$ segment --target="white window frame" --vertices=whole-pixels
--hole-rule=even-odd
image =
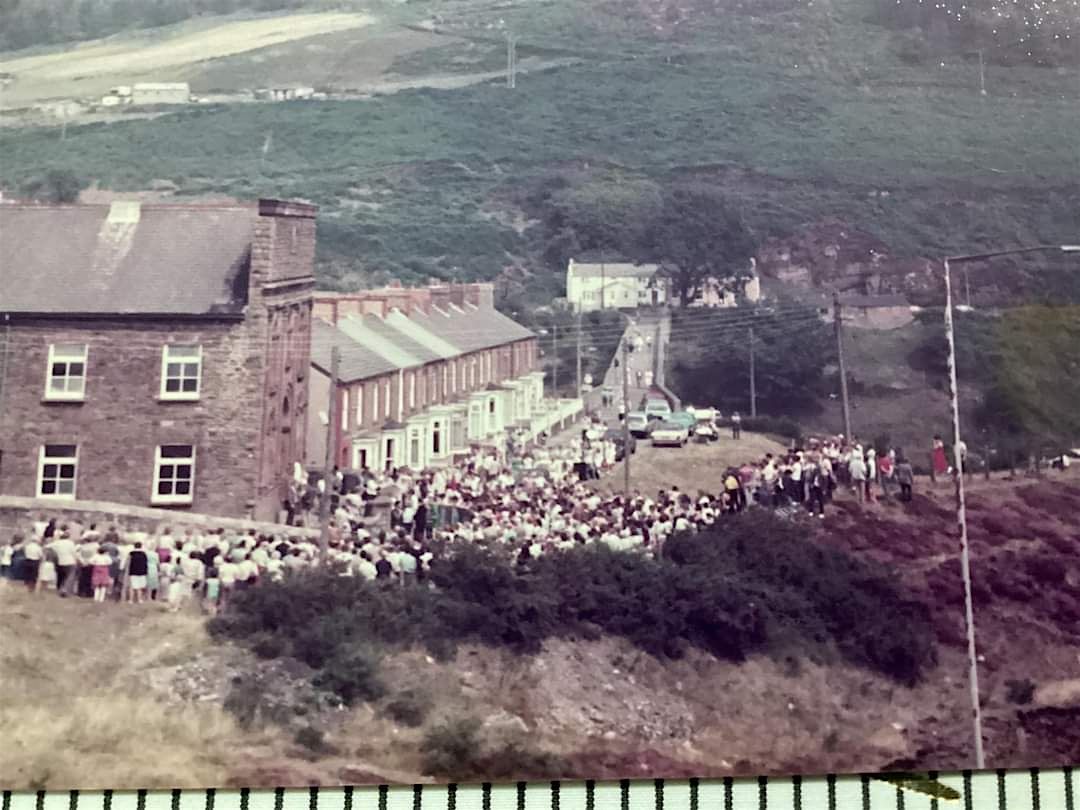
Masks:
[[[363,385],[361,384],[356,387],[356,401],[355,424],[358,428],[363,426],[364,422],[363,406],[364,404],[363,389]]]
[[[415,408],[416,404],[416,386],[417,388],[416,372],[410,372],[409,377],[409,409],[411,410]]]
[[[74,450],[74,456],[52,456],[46,455],[46,447],[66,446],[68,445],[53,444],[49,445],[42,445],[39,450],[39,461],[36,490],[36,497],[44,499],[57,500],[76,500],[78,473],[78,458],[79,448],[78,444],[73,444]],[[74,468],[71,478],[71,492],[56,492],[46,494],[42,492],[43,485],[46,479],[45,474],[46,464],[57,466],[57,475],[48,479],[59,482],[66,479],[60,475],[61,466],[70,465]]]
[[[49,344],[46,372],[44,399],[48,401],[84,401],[87,378],[88,356],[88,344],[68,343]],[[53,372],[54,363],[63,363],[65,367],[65,374],[54,377]],[[70,366],[74,363],[82,363],[82,375],[70,375]],[[53,388],[53,380],[64,380],[64,390],[57,390]],[[82,381],[78,391],[69,390],[71,382],[78,379]],[[81,345],[81,354],[70,349]]]
[[[450,390],[452,394],[457,394],[457,361],[452,360],[450,361],[451,381],[451,386]]]
[[[189,505],[193,503],[194,489],[195,485],[197,448],[193,445],[157,445],[155,449],[152,487],[151,494],[151,505]],[[158,492],[162,480],[161,471],[163,464],[173,466],[189,462],[191,469],[189,492],[185,495],[179,495],[175,493],[163,495]],[[162,449],[167,446],[191,447],[191,456],[166,457],[162,456]],[[174,474],[171,479],[174,483],[179,480]]]
[[[350,402],[350,395],[348,387],[343,387],[342,391],[341,414],[341,424],[340,426],[342,430],[348,430],[349,426]]]
[[[161,376],[160,392],[159,396],[160,400],[177,401],[195,401],[201,399],[201,379],[203,352],[201,344],[166,344],[162,349]],[[169,364],[189,365],[194,361],[189,357],[182,357],[174,359],[170,357],[172,349],[195,348],[196,356],[194,362],[197,367],[195,391],[167,391],[167,384],[169,379],[168,370]],[[185,380],[189,379],[182,367],[180,378],[182,387]]]
[[[383,388],[384,398],[383,396],[384,406],[383,411],[385,419],[389,419],[391,412],[391,383],[388,379],[383,382]]]

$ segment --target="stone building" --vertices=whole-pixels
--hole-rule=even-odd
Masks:
[[[0,494],[38,497],[43,503],[79,499],[179,509],[215,515],[266,520],[276,518],[294,462],[302,461],[306,438],[316,208],[304,203],[264,199],[255,204],[169,205],[121,201],[106,205],[6,205],[0,208],[0,478]]]

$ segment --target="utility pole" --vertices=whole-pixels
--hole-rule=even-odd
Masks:
[[[979,58],[980,76],[980,96],[986,96],[987,94],[985,78],[985,66],[983,49],[978,51]]]
[[[338,398],[339,350],[336,346],[331,349],[331,380],[328,413],[325,466],[323,479],[324,489],[320,504],[320,565],[325,565],[328,557],[330,505],[333,483],[334,467],[338,456],[337,439],[337,425],[339,418],[340,406]]]
[[[624,414],[623,418],[624,464],[624,495],[628,498],[630,494],[630,455],[628,417],[630,412],[629,405],[628,349],[629,341],[624,336],[622,350],[623,358],[622,362],[623,370],[623,406]]]
[[[965,299],[965,304],[969,309],[971,305],[970,300],[970,289],[969,282],[968,269],[965,264],[964,268]]]
[[[751,418],[756,418],[757,414],[756,407],[756,387],[755,364],[754,330],[751,326],[749,329],[749,353],[750,375],[750,402],[751,408],[750,410]]]
[[[834,290],[833,294],[834,316],[834,327],[837,343],[838,358],[843,410],[845,436],[850,442],[852,435],[850,408],[846,370],[843,348],[842,325],[842,316],[839,292]]]
[[[507,87],[513,90],[516,86],[516,37],[508,31],[506,35],[507,43]]]
[[[961,564],[965,593],[965,617],[969,667],[969,682],[977,769],[985,768],[984,761],[981,714],[970,568],[970,560],[965,501],[963,458],[960,448],[961,435],[952,294],[950,265],[947,257],[944,261],[944,269],[946,300],[945,309],[945,323],[948,345],[948,362],[953,425],[956,508],[961,547]]]
[[[601,251],[601,275],[600,298],[600,308],[602,311],[605,307],[605,292],[606,284],[605,261],[605,255],[604,251]]]
[[[577,396],[582,396],[582,323],[581,310],[579,309],[577,315],[577,320],[576,327],[577,331],[576,344],[576,374]]]
[[[558,368],[559,362],[558,351],[557,328],[557,324],[553,324],[552,330],[553,344],[553,364],[552,368],[553,384],[553,397],[558,398]]]

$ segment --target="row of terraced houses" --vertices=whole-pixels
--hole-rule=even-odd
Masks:
[[[545,400],[535,335],[494,309],[490,285],[441,285],[412,289],[398,287],[345,294],[315,292],[316,208],[303,202],[265,199],[252,203],[174,205],[120,201],[105,206],[0,203],[0,495],[39,499],[42,504],[86,500],[267,520],[276,519],[297,464],[324,464],[331,407],[339,409],[332,456],[340,468],[420,467],[447,463],[478,445],[504,447],[511,433],[531,438],[579,410],[581,402]],[[339,384],[332,397],[329,360],[333,347],[339,350]]]

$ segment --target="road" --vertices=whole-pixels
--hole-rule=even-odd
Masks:
[[[619,366],[611,365],[607,370],[600,386],[614,393],[612,404],[605,408],[601,406],[599,392],[595,392],[595,401],[590,397],[590,407],[600,415],[609,424],[617,423],[618,405],[623,395],[623,378],[622,357],[627,359],[628,411],[636,410],[639,403],[651,383],[662,383],[664,361],[663,350],[667,343],[666,336],[670,334],[670,316],[666,313],[639,312],[634,314],[622,338],[623,345],[629,340],[635,345],[639,337],[643,345],[626,354],[619,352]]]

